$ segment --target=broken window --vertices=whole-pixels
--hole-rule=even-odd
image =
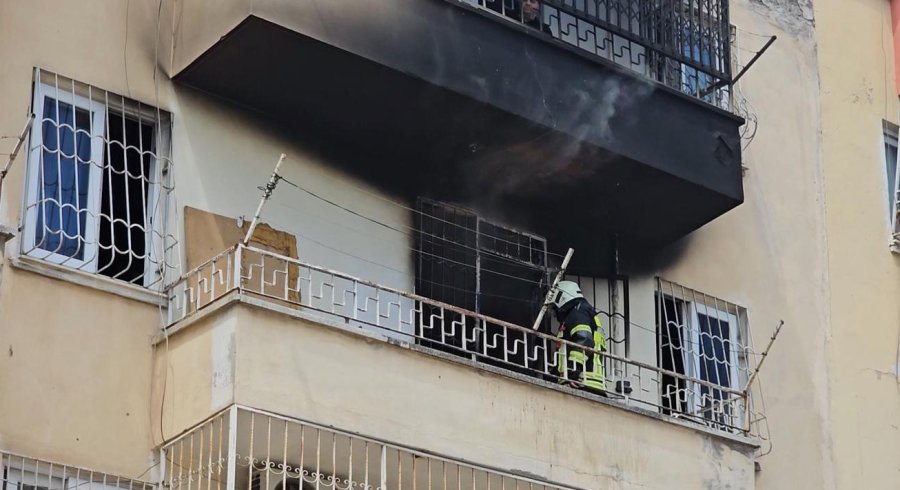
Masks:
[[[548,279],[546,241],[540,237],[487,221],[468,209],[419,198],[417,212],[417,237],[416,292],[422,296],[528,328],[535,320],[543,299],[542,289]],[[434,306],[423,305],[417,333],[424,345],[454,353],[477,353],[481,358],[499,360],[506,367],[527,369],[544,360],[542,345],[535,345],[535,339],[520,332],[489,324],[482,325],[475,318],[467,317],[465,323],[458,323]],[[445,315],[440,321],[430,321],[440,315]]]
[[[166,197],[173,188],[167,182],[168,116],[148,106],[54,75],[38,71],[35,82],[33,110],[36,115],[31,137],[25,209],[25,230],[22,246],[25,254],[53,263],[146,287],[159,280],[165,272],[164,257],[175,241],[167,241],[163,229],[167,207]]]
[[[686,366],[684,360],[682,334],[685,330],[684,307],[684,302],[667,296],[657,297],[658,304],[657,310],[658,366],[664,370],[686,375]],[[661,405],[665,414],[680,413],[687,413],[687,387],[684,379],[666,374],[661,374]]]

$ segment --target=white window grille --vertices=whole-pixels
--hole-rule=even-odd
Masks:
[[[883,126],[884,156],[886,175],[887,207],[891,224],[891,248],[896,252],[900,252],[900,172],[898,172],[898,126],[884,121]]]
[[[659,278],[657,282],[657,351],[659,367],[666,371],[686,375],[685,379],[663,374],[661,382],[661,402],[664,412],[688,414],[698,419],[704,419],[714,426],[742,426],[745,414],[735,408],[729,392],[717,389],[717,385],[729,390],[743,390],[750,375],[749,356],[751,352],[746,317],[746,310],[734,304]]]
[[[35,73],[32,111],[36,115],[32,128],[23,216],[22,253],[48,262],[146,287],[159,283],[170,271],[176,240],[169,232],[168,207],[174,189],[169,154],[171,116],[161,110],[89,85],[38,69]]]
[[[50,462],[6,452],[0,452],[0,473],[3,490],[152,490],[156,487],[151,483],[58,463]]]

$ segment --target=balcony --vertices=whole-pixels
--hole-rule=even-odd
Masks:
[[[529,482],[539,488],[601,488],[612,481],[595,462],[619,468],[621,480],[653,487],[672,483],[654,478],[670,478],[689,489],[715,474],[723,481],[752,486],[752,457],[762,419],[749,390],[729,388],[695,375],[686,375],[611,352],[594,352],[604,358],[607,392],[603,395],[560,385],[555,353],[573,345],[546,334],[259,249],[237,246],[195,269],[169,292],[169,326],[159,346],[166,351],[163,367],[175,373],[176,383],[163,388],[172,405],[163,416],[167,434],[184,434],[167,445],[167,454],[174,458],[172,488],[203,478],[228,488],[262,489],[252,479],[271,478],[264,488],[302,476],[310,484],[367,484],[389,489],[431,483],[441,488],[502,488],[500,481]],[[654,457],[669,471],[645,472],[637,461]],[[243,406],[236,418],[223,411],[233,404]],[[237,430],[228,450],[221,446],[236,425]],[[237,463],[237,472],[218,478]],[[446,484],[438,474],[455,474]]]
[[[151,481],[152,478],[140,479],[142,477],[134,478],[91,470],[84,467],[55,461],[44,460],[11,452],[4,449],[0,451],[0,488],[8,490],[65,490],[69,489],[104,490],[159,490],[158,481]],[[68,460],[90,460],[97,456],[89,451],[83,451],[89,454],[66,454]],[[121,460],[105,462],[105,466],[121,464]],[[41,450],[46,451],[50,448],[45,447]]]
[[[338,0],[315,2],[191,0],[183,4],[176,39],[174,77],[179,83],[224,98],[276,120],[321,152],[324,159],[410,200],[420,196],[460,203],[509,218],[510,224],[558,239],[558,243],[599,252],[576,256],[577,269],[595,274],[607,270],[610,242],[616,235],[624,262],[637,261],[742,203],[740,119],[729,112],[731,68],[727,0],[684,2],[637,0],[543,0],[537,28],[518,10],[503,8],[505,0]]]
[[[562,389],[569,375],[558,368],[557,354],[579,346],[551,335],[444,303],[256,248],[240,245],[217,256],[188,273],[169,292],[168,335],[232,302],[246,300],[290,316],[310,320],[431,355],[541,386]],[[611,348],[607,350],[588,350],[602,358],[606,377],[606,391],[602,400],[684,421],[690,421],[700,427],[725,434],[752,438],[760,436],[758,422],[764,419],[753,403],[750,390],[699,373],[700,367],[692,375],[674,371],[669,367],[615,353],[621,349]],[[752,352],[748,341],[737,335],[726,335],[722,348],[741,353],[742,357],[721,362],[727,373],[721,377],[746,381],[753,370],[747,358]],[[663,322],[669,332],[656,334],[671,337],[671,325],[683,323],[673,315],[677,302],[684,302],[687,294],[676,292],[676,286],[666,283],[657,293]],[[689,356],[691,347],[669,339],[657,345],[668,350],[668,358]],[[695,342],[708,343],[724,334],[711,330],[697,333]],[[613,332],[606,333],[611,342],[628,342]],[[617,322],[607,313],[607,326]],[[647,330],[646,326],[631,324],[636,328]],[[717,370],[714,362],[706,370]],[[721,315],[736,316],[730,311]],[[730,324],[736,330],[736,319]]]
[[[357,488],[365,490],[415,488],[430,489],[527,488],[535,490],[576,490],[570,486],[558,484],[519,474],[380,440],[298,419],[240,406],[232,406],[163,446],[168,474],[164,476],[167,487],[173,490],[199,488],[223,490],[298,490],[325,488],[346,490]]]

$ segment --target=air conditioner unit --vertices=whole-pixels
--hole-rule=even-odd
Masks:
[[[260,470],[254,470],[250,484],[250,490],[314,490],[315,486],[307,482],[302,481],[300,477],[296,477],[296,473],[288,474],[287,478],[282,471],[271,468]]]

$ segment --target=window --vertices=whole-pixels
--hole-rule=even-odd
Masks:
[[[657,313],[658,365],[661,369],[681,375],[662,374],[660,382],[661,405],[665,413],[686,413],[699,420],[708,420],[712,426],[740,427],[743,419],[743,411],[730,390],[741,390],[749,375],[747,359],[748,345],[746,341],[745,310],[731,303],[659,279],[657,289]]]
[[[56,264],[146,287],[158,281],[165,272],[164,259],[173,242],[165,233],[168,196],[172,190],[168,174],[168,115],[150,107],[96,88],[38,70],[35,79],[33,111],[36,117],[32,128],[24,215],[23,254]]]
[[[422,296],[519,325],[530,326],[534,321],[543,301],[542,288],[547,281],[546,242],[543,238],[487,221],[468,209],[419,198],[417,218],[418,233],[416,275],[416,292]],[[496,338],[495,332],[478,330],[474,320],[472,324],[456,327],[450,321],[440,329],[420,329],[419,335],[434,342],[424,341],[425,345],[451,352],[485,352],[488,358],[506,359],[508,365],[527,367],[524,356],[527,349],[515,349],[514,343],[533,343],[535,339],[516,332],[508,332],[505,345],[487,340]],[[423,310],[423,317],[428,318],[431,313]]]
[[[724,23],[717,17],[721,11],[721,4],[714,0],[708,0],[700,2],[681,1],[681,10],[675,17],[675,23],[678,27],[675,36],[684,58],[693,62],[693,66],[685,63],[680,63],[681,73],[681,91],[687,94],[693,95],[707,102],[727,109],[728,88],[725,84],[719,85],[720,80],[714,73],[727,73],[730,67],[725,66],[727,59],[725,54],[728,50],[726,44],[730,42],[728,34],[719,30]]]
[[[886,174],[886,194],[887,211],[891,225],[892,241],[891,240],[892,248],[896,251],[900,251],[900,173],[898,173],[898,127],[885,121],[883,124],[883,133],[884,155]]]

